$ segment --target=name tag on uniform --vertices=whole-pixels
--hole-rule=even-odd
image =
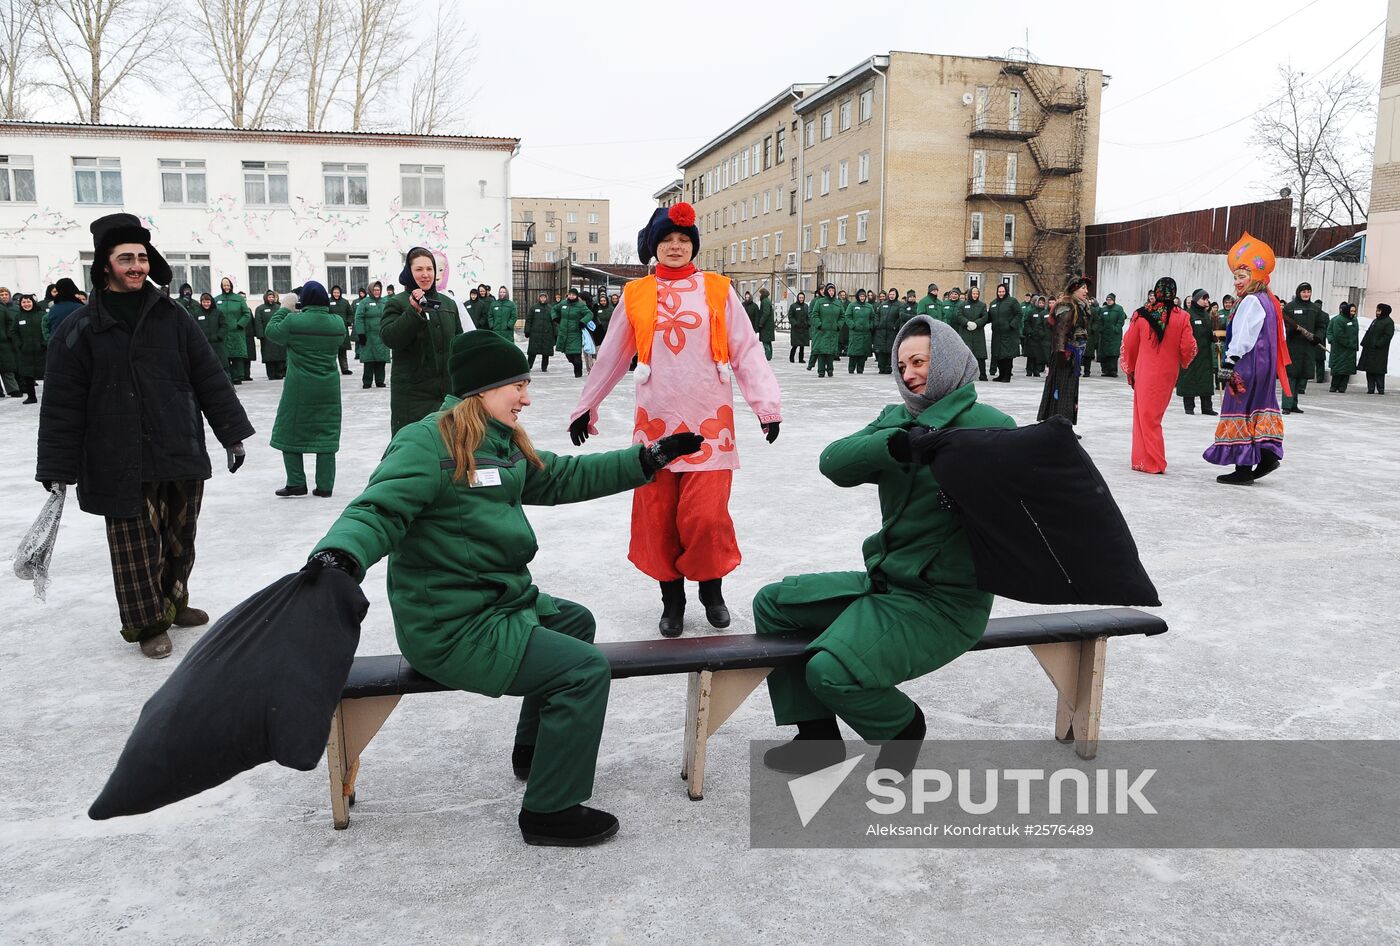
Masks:
[[[470,485],[472,488],[490,486],[500,486],[502,482],[500,470],[496,469],[479,469]]]
[[[27,324],[27,320],[20,320],[16,323],[20,326],[23,326]]]

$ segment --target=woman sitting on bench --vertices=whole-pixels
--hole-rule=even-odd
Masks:
[[[752,603],[757,633],[821,632],[807,649],[813,654],[805,666],[777,667],[767,679],[777,724],[798,726],[797,738],[764,754],[765,765],[778,771],[805,774],[840,762],[846,756],[836,718],[844,719],[862,739],[883,744],[877,766],[906,773],[913,769],[926,728],[922,710],[895,686],[930,673],[973,647],[985,630],[994,595],[977,590],[969,543],[957,516],[941,499],[939,486],[927,464],[930,429],[953,427],[1015,427],[1015,421],[997,409],[977,402],[975,384],[979,369],[971,352],[950,326],[920,315],[901,328],[895,340],[896,384],[903,403],[888,405],[869,426],[828,446],[820,455],[820,472],[840,487],[877,484],[883,528],[863,543],[866,571],[798,575],[762,588]]]
[[[444,685],[494,697],[523,696],[512,761],[516,776],[528,781],[518,822],[523,836],[531,844],[578,846],[600,842],[619,830],[614,815],[582,805],[590,797],[610,683],[610,665],[593,645],[595,620],[583,606],[542,593],[533,584],[527,567],[538,547],[522,507],[584,501],[641,486],[674,459],[698,451],[703,438],[689,433],[662,438],[652,445],[570,458],[536,451],[517,419],[530,402],[528,364],[521,350],[492,331],[474,331],[453,338],[448,361],[451,391],[439,412],[399,430],[362,494],[351,503],[313,551],[311,559],[362,579],[366,570],[388,554],[388,590],[400,650],[414,669]]]

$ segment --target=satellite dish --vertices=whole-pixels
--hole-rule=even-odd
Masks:
[[[965,92],[962,97],[962,102],[965,106],[973,103],[974,98],[972,92]]]
[[[1291,188],[1286,186],[1280,190],[1279,194],[1280,198],[1287,198],[1291,197]]]

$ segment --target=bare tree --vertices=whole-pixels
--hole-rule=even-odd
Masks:
[[[193,0],[191,35],[181,48],[181,63],[203,108],[214,112],[235,128],[250,128],[286,121],[286,87],[304,66],[298,46],[304,31],[296,27],[309,14],[300,0]]]
[[[409,116],[408,131],[414,134],[430,134],[446,132],[460,128],[465,120],[466,109],[473,96],[467,91],[465,80],[475,60],[476,37],[450,45],[442,41],[440,37],[458,37],[467,34],[459,6],[446,6],[439,0],[434,15],[435,28],[413,53],[411,58],[416,66],[409,92],[408,112]]]
[[[1323,223],[1334,222],[1343,204],[1356,202],[1344,195],[1360,173],[1369,174],[1369,163],[1364,170],[1355,165],[1356,149],[1345,147],[1346,136],[1362,134],[1355,121],[1370,111],[1375,93],[1375,86],[1349,71],[1330,78],[1310,79],[1287,64],[1279,68],[1282,90],[1279,98],[1255,117],[1255,143],[1263,148],[1266,161],[1276,170],[1275,184],[1284,184],[1292,189],[1298,210],[1294,254],[1302,256],[1308,243],[1307,231]]]
[[[170,6],[162,0],[35,0],[36,19],[45,50],[57,69],[60,81],[44,83],[68,94],[80,121],[96,123],[103,121],[104,112],[123,83],[132,78],[146,76],[154,60],[167,50],[172,40]]]
[[[406,32],[400,26],[405,16],[406,0],[349,0],[347,35],[349,54],[347,79],[353,87],[347,91],[352,131],[362,130],[370,110],[393,84],[396,68],[403,59]]]
[[[345,5],[341,0],[307,0],[305,12],[300,24],[302,35],[299,47],[303,61],[303,72],[306,84],[306,129],[323,128],[328,114],[338,99],[336,93],[348,70],[350,62],[343,54],[343,42],[348,39],[347,20]]]
[[[35,83],[23,71],[30,63],[21,61],[28,55],[38,27],[37,19],[38,9],[32,0],[0,0],[0,119],[15,120],[26,118],[29,114],[23,98]]]
[[[1373,165],[1374,144],[1372,139],[1366,138],[1357,139],[1345,136],[1324,144],[1319,157],[1319,173],[1327,196],[1318,212],[1324,222],[1332,226],[1364,223],[1368,213]]]
[[[631,264],[636,262],[636,254],[635,247],[625,241],[619,241],[613,243],[611,247],[611,263],[622,265]]]

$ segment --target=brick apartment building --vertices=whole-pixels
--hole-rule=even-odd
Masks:
[[[571,199],[548,197],[513,197],[512,202],[513,219],[517,225],[534,223],[533,237],[538,261],[549,263],[565,260],[565,250],[570,252],[574,261],[589,263],[610,263],[610,202],[605,199]]]

